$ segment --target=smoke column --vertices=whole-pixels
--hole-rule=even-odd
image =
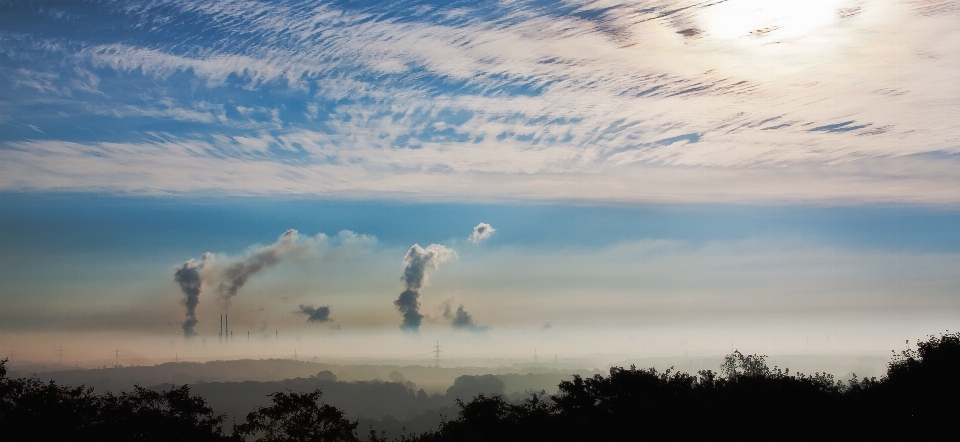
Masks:
[[[407,252],[403,261],[405,265],[404,273],[401,279],[405,285],[405,289],[394,303],[398,310],[403,316],[403,321],[400,327],[405,331],[418,332],[423,316],[420,312],[419,291],[427,282],[426,269],[438,269],[439,264],[456,257],[456,252],[439,244],[433,244],[424,249],[415,243]]]
[[[474,229],[468,240],[472,243],[476,244],[485,239],[491,236],[496,230],[490,224],[484,223],[479,223]]]
[[[312,305],[307,305],[301,304],[299,307],[300,311],[298,313],[304,314],[308,316],[307,321],[321,323],[333,321],[329,316],[330,314],[330,307],[328,306],[315,307]]]
[[[266,268],[279,264],[287,255],[301,247],[297,243],[298,234],[297,230],[289,229],[275,243],[261,248],[247,258],[229,265],[222,271],[222,277],[226,280],[218,285],[218,293],[221,306],[225,310],[229,307],[231,300],[242,288],[250,277]]]
[[[451,321],[451,325],[455,328],[473,331],[485,331],[490,328],[487,326],[479,326],[474,323],[472,315],[465,310],[464,304],[460,304],[455,312],[453,311],[452,306],[453,298],[449,298],[442,304],[444,309],[443,316]]]
[[[183,304],[185,305],[186,309],[185,319],[182,325],[183,331],[186,338],[196,335],[194,328],[197,324],[196,309],[199,303],[199,298],[202,286],[202,278],[198,267],[194,265],[192,258],[176,270],[174,277],[174,281],[179,284],[181,290],[184,294]]]

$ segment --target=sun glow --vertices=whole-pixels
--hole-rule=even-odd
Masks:
[[[842,1],[838,0],[730,0],[704,9],[704,26],[708,34],[716,38],[733,39],[754,39],[762,41],[796,38],[801,37],[815,29],[835,23],[839,16],[838,11]]]

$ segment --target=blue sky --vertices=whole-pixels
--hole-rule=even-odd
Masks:
[[[596,351],[627,356],[641,352],[630,336],[646,335],[645,350],[669,353],[671,343],[700,341],[702,353],[721,353],[730,343],[709,335],[771,336],[771,324],[788,324],[783,343],[749,341],[775,351],[853,351],[862,337],[877,352],[919,333],[934,333],[957,320],[960,171],[960,7],[955,1],[795,0],[704,2],[683,1],[391,2],[184,1],[0,2],[0,324],[0,344],[63,341],[63,333],[137,333],[159,342],[182,337],[183,295],[172,281],[175,266],[213,252],[198,312],[202,335],[211,336],[219,308],[214,290],[227,268],[270,248],[288,228],[299,231],[294,254],[252,276],[231,310],[249,330],[278,325],[299,333],[328,333],[295,312],[300,303],[328,305],[346,339],[341,350],[375,353],[377,339],[397,339],[396,348],[414,348],[420,342],[396,328],[401,318],[392,303],[402,289],[403,257],[413,244],[440,244],[458,256],[426,270],[430,281],[423,291],[424,335],[466,340],[479,355],[495,351],[509,335],[523,335],[530,345],[563,342],[543,333],[611,333],[623,339]],[[833,349],[790,346],[796,336],[829,335],[823,323],[846,330],[850,341]],[[455,335],[441,309],[462,304],[486,332]],[[475,246],[465,240],[480,221],[498,230]]]
[[[0,114],[4,127],[4,188],[14,190],[121,192],[135,194],[288,194],[359,198],[472,201],[520,200],[648,202],[828,202],[832,203],[905,202],[956,204],[957,116],[956,6],[951,2],[820,0],[741,0],[717,4],[667,1],[632,4],[560,2],[371,3],[223,2],[12,2],[4,4],[2,70],[5,79]]]

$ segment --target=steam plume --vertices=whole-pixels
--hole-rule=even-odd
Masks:
[[[496,231],[490,224],[484,223],[479,223],[474,229],[472,233],[468,239],[470,242],[475,244],[480,242],[480,241],[489,237]]]
[[[329,316],[330,314],[330,307],[328,306],[315,307],[311,305],[300,304],[299,309],[299,313],[308,315],[307,321],[321,323],[333,321]]]
[[[419,291],[427,282],[426,269],[438,269],[439,264],[456,257],[456,252],[439,244],[433,244],[424,249],[416,244],[409,249],[404,258],[404,273],[401,279],[405,285],[405,289],[394,303],[398,310],[404,318],[400,328],[408,331],[417,332],[424,316],[420,313]]]
[[[176,270],[174,277],[174,281],[179,284],[180,288],[184,295],[183,303],[186,308],[185,319],[182,324],[184,336],[188,338],[197,334],[194,329],[198,321],[196,315],[196,309],[198,305],[202,287],[201,267],[196,266],[192,258]],[[203,258],[204,264],[210,255],[204,253]]]
[[[228,308],[232,299],[246,283],[250,277],[266,268],[277,265],[288,255],[298,248],[297,240],[298,234],[297,230],[289,229],[275,243],[261,248],[247,258],[231,264],[222,271],[222,277],[226,280],[218,285],[219,300],[223,309]]]
[[[394,303],[398,310],[403,316],[403,321],[400,327],[402,329],[417,332],[422,321],[423,315],[419,313],[420,304],[419,300],[420,292],[408,289],[402,292],[399,297]]]
[[[490,327],[484,326],[479,326],[474,323],[472,315],[465,310],[464,304],[460,304],[455,312],[453,311],[452,306],[453,298],[449,298],[442,304],[444,311],[443,316],[451,321],[451,325],[455,328],[473,331],[485,331]]]

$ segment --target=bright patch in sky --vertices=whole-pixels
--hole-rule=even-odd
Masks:
[[[749,37],[763,41],[800,37],[818,28],[836,23],[840,14],[840,5],[846,2],[838,0],[729,0],[705,10],[703,16],[708,33],[721,38],[736,39]]]

